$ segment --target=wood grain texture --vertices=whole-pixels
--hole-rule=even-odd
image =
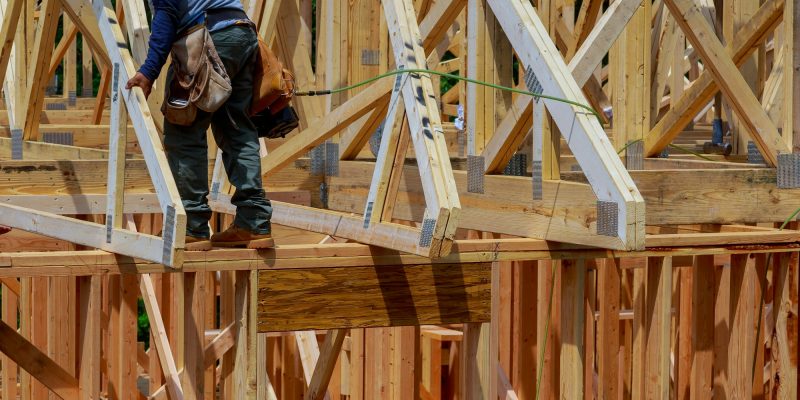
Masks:
[[[275,270],[259,272],[257,318],[258,332],[318,329],[395,326],[471,322],[488,322],[490,315],[490,263],[472,263],[468,264],[421,265],[374,267],[351,267],[343,268]]]

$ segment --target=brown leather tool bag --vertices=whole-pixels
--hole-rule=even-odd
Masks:
[[[184,126],[191,125],[195,119],[197,109],[209,112],[215,112],[225,103],[232,93],[231,81],[225,70],[224,66],[217,53],[210,35],[205,25],[199,25],[192,28],[175,42],[171,50],[172,64],[172,79],[168,86],[166,100],[163,104],[162,111],[166,120],[174,124]]]
[[[254,73],[254,85],[253,98],[249,114],[254,115],[268,109],[270,113],[274,115],[281,111],[291,102],[294,92],[294,78],[291,72],[283,67],[283,65],[264,41],[259,37],[259,47],[255,62]]]

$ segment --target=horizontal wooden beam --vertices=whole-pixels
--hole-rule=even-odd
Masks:
[[[438,264],[371,267],[336,267],[323,270],[313,269],[296,269],[259,271],[257,322],[258,332],[390,326],[474,322],[488,322],[490,315],[490,263],[474,263],[470,264]]]
[[[107,167],[107,160],[82,160],[78,161],[46,160],[36,161],[23,160],[19,161],[0,161],[0,196],[15,195],[65,195],[78,194],[89,195],[106,193]],[[309,176],[310,160],[304,159],[297,161],[279,173],[274,175],[264,182],[265,190],[272,192],[309,191],[312,195],[312,202],[319,197],[319,188],[322,181],[322,176]],[[144,159],[126,161],[125,190],[129,194],[154,193],[154,188],[149,176]],[[209,164],[209,177],[212,172]]]
[[[645,221],[649,225],[695,224],[700,223],[726,224],[748,222],[781,222],[800,207],[800,189],[777,189],[775,169],[742,169],[645,171],[630,171],[631,176],[645,199],[646,209]],[[610,247],[602,243],[608,239],[597,237],[573,237],[557,230],[567,226],[593,234],[596,217],[596,208],[591,190],[586,186],[573,186],[573,183],[586,183],[586,177],[580,172],[561,172],[562,179],[573,182],[545,181],[545,201],[531,202],[530,195],[532,189],[530,177],[488,176],[484,178],[485,194],[468,193],[466,189],[466,171],[453,171],[465,215],[459,227],[516,235]],[[364,198],[368,185],[367,175],[372,168],[370,162],[340,162],[340,177],[331,177],[329,206],[335,210],[361,213],[358,199]],[[418,182],[412,172],[405,172],[394,214],[396,218],[414,220],[422,213]]]
[[[62,215],[93,214],[104,214],[106,209],[107,196],[102,194],[64,194],[62,195],[0,195],[0,203],[32,208],[41,211]],[[155,193],[136,193],[124,195],[124,214],[139,214],[162,213]],[[309,191],[275,192],[267,191],[266,196],[271,200],[300,205],[310,206],[311,198]]]
[[[37,140],[40,141],[44,140],[44,135],[49,133],[64,134],[72,134],[72,145],[80,147],[103,149],[108,147],[108,134],[111,127],[107,124],[88,124],[84,123],[80,124],[43,124],[39,125],[38,129],[39,135]],[[127,131],[128,137],[127,143],[129,152],[139,151],[139,147],[132,126],[129,126]],[[8,137],[10,133],[9,129],[5,127],[0,127],[0,135]]]
[[[108,151],[106,150],[40,142],[23,141],[23,158],[26,160],[72,160],[95,159],[108,159]],[[10,138],[0,137],[0,158],[4,158],[11,159],[12,144]]]
[[[485,262],[590,258],[630,258],[656,256],[683,256],[795,252],[800,251],[800,243],[758,243],[738,244],[718,243],[706,246],[653,247],[642,251],[618,251],[532,239],[481,239],[477,240],[455,240],[452,254],[434,260],[424,257],[356,243],[312,245],[286,245],[267,250],[232,249],[228,250],[219,249],[208,252],[185,252],[182,270],[186,272],[200,272],[246,270],[265,270],[344,267],[462,263],[478,263]],[[0,253],[0,277],[63,276],[79,276],[126,273],[162,273],[175,271],[157,263],[117,255],[103,251],[94,250],[90,251],[61,251]]]

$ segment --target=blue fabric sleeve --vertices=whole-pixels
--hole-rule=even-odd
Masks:
[[[177,35],[177,26],[179,21],[177,0],[161,0],[154,2],[155,13],[151,23],[151,35],[149,41],[149,48],[146,60],[141,66],[139,71],[153,82],[158,77],[167,59]]]

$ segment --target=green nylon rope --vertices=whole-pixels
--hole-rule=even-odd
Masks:
[[[429,74],[459,80],[492,88],[519,94],[561,102],[582,108],[588,111],[598,118],[598,121],[602,121],[599,113],[590,106],[571,100],[557,97],[504,86],[443,72],[426,69],[397,69],[376,76],[358,83],[340,88],[323,90],[300,91],[294,92],[295,96],[312,96],[336,94],[352,90],[372,83],[385,78],[403,74]]]

